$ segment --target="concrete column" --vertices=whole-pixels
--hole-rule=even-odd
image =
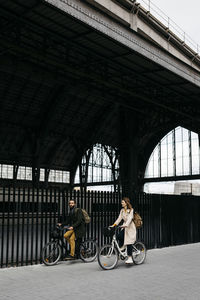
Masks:
[[[138,132],[139,126],[139,121],[136,114],[132,112],[127,111],[123,110],[125,111],[120,112],[120,156],[119,160],[120,166],[120,180],[122,187],[122,192],[123,196],[127,196],[131,198],[132,201],[134,201],[134,195],[140,191],[142,187],[141,185],[139,176],[140,172],[140,164],[139,159],[140,147],[139,130]]]

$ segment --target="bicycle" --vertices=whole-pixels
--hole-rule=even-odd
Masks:
[[[124,260],[128,258],[127,252],[127,248],[126,246],[124,250],[120,250],[119,244],[118,243],[116,239],[116,232],[119,227],[120,229],[119,225],[114,227],[108,227],[104,229],[104,231],[107,235],[108,236],[112,237],[112,241],[111,244],[108,244],[101,247],[98,254],[98,262],[101,268],[105,270],[110,270],[114,268],[115,268],[118,263],[119,259]],[[136,241],[132,246],[132,257],[133,261],[136,265],[140,265],[141,264],[145,261],[146,255],[146,249],[145,245],[141,242],[140,241]]]
[[[59,227],[61,226],[56,226],[55,230],[51,232],[50,236],[52,240],[49,242],[43,247],[41,257],[42,257],[42,261],[45,265],[50,266],[57,264],[60,259],[61,261],[61,257],[64,258],[63,252],[66,253],[67,251],[67,245],[68,244],[63,241],[63,230],[68,228]],[[78,246],[77,248],[76,246],[76,256],[77,260],[79,258],[85,262],[92,262],[96,259],[98,252],[98,246],[96,242],[94,240],[90,239],[86,239],[86,240],[80,242]]]

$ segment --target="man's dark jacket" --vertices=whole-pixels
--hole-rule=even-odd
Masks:
[[[73,212],[74,213],[69,214],[68,219],[67,217],[67,222],[65,222],[66,225],[66,223],[73,227],[75,233],[76,239],[84,237],[86,232],[85,225],[84,217],[81,209],[79,208],[75,208]]]

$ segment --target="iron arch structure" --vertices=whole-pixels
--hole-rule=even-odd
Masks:
[[[76,173],[76,177],[74,181],[75,185],[86,190],[88,186],[102,186],[109,185],[113,187],[113,192],[120,192],[120,183],[119,160],[119,152],[117,148],[113,148],[106,145],[96,144],[89,148],[85,153],[77,169]]]
[[[177,127],[169,132],[159,142],[154,149],[149,160],[146,168],[144,181],[148,182],[169,181],[173,180],[176,181],[180,180],[184,180],[200,179],[200,152],[199,135],[185,128]]]
[[[151,40],[147,39],[142,33],[131,31],[125,22],[101,12],[97,9],[96,15],[78,7],[86,4],[76,1],[77,5],[70,5],[69,1],[55,1],[33,0],[29,1],[15,0],[1,1],[0,8],[1,24],[0,41],[0,164],[14,164],[15,178],[19,166],[31,167],[33,184],[38,185],[40,170],[45,168],[45,178],[48,178],[49,169],[66,170],[70,172],[72,186],[77,167],[85,152],[95,143],[112,146],[119,149],[120,180],[124,195],[130,195],[135,191],[141,190],[146,164],[153,149],[160,139],[170,130],[179,125],[199,133],[200,123],[200,78],[198,70],[200,66],[198,56],[193,56],[183,48],[179,48],[180,53],[191,60],[191,66],[176,58]],[[108,35],[109,30],[103,32],[102,27],[110,22],[115,25],[112,29],[116,36],[121,34],[121,40]],[[126,2],[125,9],[136,14],[134,3],[127,1],[120,1],[121,8]],[[90,22],[85,22],[77,15],[84,14]],[[91,2],[86,9],[93,9]],[[66,9],[73,9],[74,15]],[[55,4],[62,4],[59,9]]]

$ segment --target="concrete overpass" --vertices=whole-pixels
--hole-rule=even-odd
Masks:
[[[117,1],[39,0],[32,0],[27,3],[21,0],[7,1],[0,3],[1,25],[0,59],[1,63],[0,70],[1,79],[0,96],[2,101],[0,118],[1,132],[0,163],[32,166],[34,183],[38,181],[40,168],[45,168],[47,178],[50,167],[71,171],[71,185],[77,166],[85,150],[93,144],[97,142],[114,146],[120,149],[121,182],[126,194],[130,194],[135,190],[140,189],[147,161],[157,142],[169,131],[179,125],[183,126],[199,133],[200,57],[156,18],[134,1],[124,0]]]

